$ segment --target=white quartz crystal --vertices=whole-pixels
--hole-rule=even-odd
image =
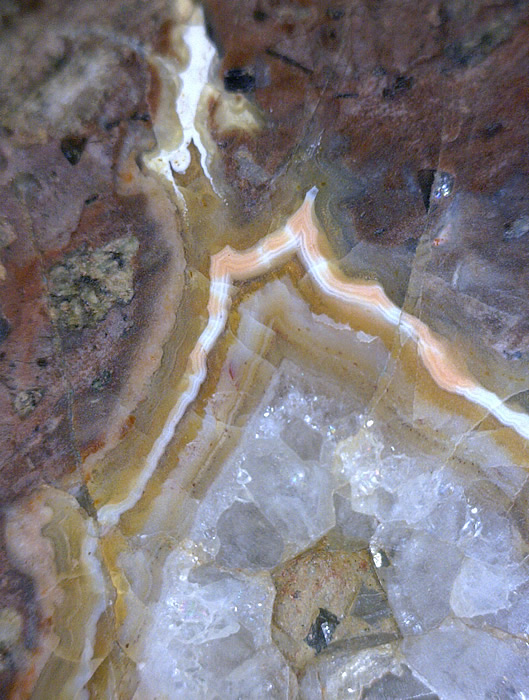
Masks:
[[[398,656],[398,650],[396,645],[385,645],[362,651],[352,656],[348,651],[337,653],[331,658],[322,658],[308,668],[300,683],[300,700],[323,700],[329,697],[338,700],[359,697],[363,688],[368,686],[388,673],[399,673],[401,660]]]
[[[459,617],[472,617],[494,612],[508,606],[510,594],[529,576],[529,572],[524,571],[522,567],[513,564],[509,566],[493,566],[485,562],[466,557],[454,582],[450,600],[450,604],[453,611]]]
[[[252,684],[253,693],[243,697],[266,697],[271,688],[279,690],[273,697],[288,699],[289,670],[284,659],[271,644],[270,627],[274,590],[268,574],[234,574],[208,564],[200,565],[200,555],[196,547],[184,546],[171,553],[165,563],[162,588],[158,602],[152,609],[152,623],[144,640],[144,654],[140,665],[141,681],[135,698],[158,697],[206,699],[227,697],[239,684]]]
[[[268,568],[312,545],[335,525],[333,493],[337,486],[323,454],[331,454],[330,446],[336,444],[339,433],[347,425],[349,430],[355,419],[352,403],[342,396],[338,387],[300,370],[291,361],[284,361],[254,415],[248,423],[237,450],[227,462],[198,509],[190,536],[224,564],[250,568]]]
[[[524,539],[510,512],[526,478],[486,433],[468,433],[443,453],[422,451],[417,444],[391,444],[381,419],[344,388],[315,371],[303,370],[286,358],[277,369],[269,368],[271,380],[262,398],[239,430],[237,444],[220,465],[207,491],[187,513],[188,537],[165,561],[159,601],[149,607],[142,640],[142,674],[137,696],[178,698],[319,700],[325,698],[453,700],[529,699],[529,649],[524,641],[529,633],[529,570]],[[285,628],[272,633],[278,571],[299,572],[311,549],[341,547],[345,541],[348,552],[369,550],[381,591],[354,583],[357,573],[352,567],[347,579],[353,592],[363,590],[361,626],[335,643],[333,634],[347,628],[355,614],[357,597],[338,616],[316,603],[310,619],[334,619],[332,630],[327,623],[325,641],[316,654],[307,644],[310,625],[303,631],[306,659],[296,671],[276,645],[278,634],[287,650],[292,643]],[[217,430],[219,397],[212,397],[203,425]],[[286,584],[290,603],[303,598]],[[326,581],[322,580],[317,595],[325,596]],[[290,569],[291,560],[303,554],[296,567]],[[375,614],[369,615],[369,605],[379,605]],[[477,456],[486,453],[481,469]]]
[[[503,700],[511,699],[525,700],[529,693],[529,665],[527,661],[528,648],[526,643],[504,640],[485,632],[469,628],[460,622],[448,621],[437,629],[423,635],[407,638],[403,641],[402,650],[409,663],[431,686],[443,700],[460,700],[468,698],[475,700],[496,698]]]

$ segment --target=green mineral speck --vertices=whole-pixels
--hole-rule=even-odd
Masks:
[[[93,380],[91,384],[91,388],[96,391],[100,391],[109,384],[112,378],[112,371],[105,369]]]
[[[64,261],[55,265],[49,272],[50,304],[50,311],[53,321],[62,327],[71,330],[80,330],[86,327],[92,327],[105,318],[110,309],[117,304],[127,304],[132,300],[134,292],[132,259],[138,248],[138,242],[135,237],[129,236],[114,240],[95,250],[81,249],[67,256]]]
[[[19,391],[14,400],[14,406],[15,410],[20,417],[25,417],[32,413],[33,411],[40,402],[43,396],[43,391],[40,387]]]

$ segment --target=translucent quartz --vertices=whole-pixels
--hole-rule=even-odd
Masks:
[[[409,663],[431,686],[441,697],[450,700],[458,700],[462,698],[523,698],[529,687],[529,667],[527,663],[527,644],[513,640],[505,641],[485,632],[469,628],[460,622],[448,621],[439,628],[421,636],[406,638],[403,644],[403,652]]]
[[[270,630],[274,590],[268,575],[230,574],[221,569],[204,566],[193,569],[197,562],[193,549],[188,550],[181,548],[169,555],[164,567],[163,584],[159,601],[152,609],[152,621],[145,638],[145,653],[140,664],[141,682],[136,694],[136,698],[151,697],[161,692],[176,698],[230,698],[236,688],[247,687],[251,692],[243,697],[289,697],[289,669],[283,657],[271,643]]]
[[[153,621],[142,642],[142,688],[176,688],[170,697],[222,697],[246,687],[243,697],[304,698],[381,697],[376,693],[394,693],[391,698],[486,698],[490,692],[506,692],[506,677],[516,693],[527,687],[524,644],[496,638],[487,624],[509,631],[529,630],[529,611],[522,593],[529,581],[522,540],[507,513],[510,496],[496,496],[502,479],[492,459],[487,471],[494,479],[459,469],[457,461],[417,449],[385,444],[383,423],[364,419],[364,406],[314,371],[301,370],[292,360],[283,360],[241,433],[240,438],[194,512],[186,548],[170,554],[164,566],[164,581],[158,602],[149,609]],[[329,634],[321,652],[310,658],[296,680],[270,636],[275,590],[269,575],[321,541],[351,549],[369,545],[375,569],[388,597],[360,583],[353,604],[333,629],[333,635],[352,615],[375,627],[362,639],[351,634],[338,643]],[[387,644],[380,625],[394,618],[403,638]],[[508,477],[505,488],[522,478],[518,467],[504,463],[501,468]],[[485,667],[488,654],[495,654],[496,662]],[[470,661],[474,648],[480,661]]]
[[[259,541],[265,548],[263,567],[275,565],[284,558],[284,553],[296,553],[314,543],[336,524],[333,503],[334,486],[329,462],[319,458],[325,444],[327,453],[337,439],[335,424],[343,426],[345,399],[339,400],[339,389],[301,371],[289,361],[284,361],[245,431],[238,447],[217,478],[198,509],[191,536],[213,554],[219,552],[219,562],[250,566],[249,557],[257,557]],[[303,426],[303,433],[295,429],[299,420]],[[302,440],[303,451],[298,441],[308,434],[310,438]],[[230,540],[228,523],[235,534]],[[241,526],[237,529],[237,518],[241,518]],[[299,456],[301,450],[307,459]]]

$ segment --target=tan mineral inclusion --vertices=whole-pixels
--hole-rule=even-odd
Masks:
[[[70,487],[43,486],[8,508],[5,526],[8,550],[19,571],[33,578],[44,627],[32,652],[17,646],[21,621],[9,607],[0,616],[0,643],[9,646],[25,671],[13,698],[258,699],[388,698],[499,699],[529,697],[529,582],[527,532],[513,521],[526,506],[529,421],[523,398],[528,378],[476,347],[472,334],[451,337],[444,331],[442,311],[431,304],[423,311],[419,263],[408,277],[374,264],[370,276],[360,272],[363,262],[340,257],[331,195],[342,186],[338,175],[309,149],[298,148],[278,177],[268,204],[251,217],[235,202],[222,175],[219,134],[259,134],[265,117],[244,93],[233,94],[217,77],[219,60],[205,30],[202,9],[182,0],[175,5],[170,54],[151,56],[161,82],[154,131],[157,142],[137,162],[130,158],[120,170],[123,192],[146,192],[158,218],[176,223],[167,240],[171,260],[165,293],[107,426],[104,441],[82,456],[83,499]],[[130,271],[100,274],[130,301]],[[85,267],[117,251],[107,245],[69,259]],[[73,307],[70,279],[68,292],[55,292],[54,321]],[[439,237],[420,240],[417,260],[426,262]],[[138,250],[137,240],[121,237],[115,243],[126,247],[126,264]],[[64,263],[52,279],[66,275]],[[102,291],[109,309],[115,301]]]

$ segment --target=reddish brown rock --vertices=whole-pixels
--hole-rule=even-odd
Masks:
[[[64,2],[20,3],[0,10],[2,63],[0,121],[0,248],[2,257],[0,273],[0,498],[4,508],[42,484],[67,485],[81,494],[81,459],[127,428],[128,414],[139,396],[126,387],[135,371],[140,388],[158,361],[159,343],[155,332],[141,381],[133,363],[143,356],[154,322],[160,323],[156,302],[165,286],[175,287],[179,224],[162,187],[140,173],[136,164],[138,154],[154,145],[148,101],[152,78],[147,55],[170,20],[169,5],[165,1],[137,4]],[[24,645],[30,651],[38,641],[39,614],[30,578],[14,569],[2,545],[0,552],[0,605],[22,615]],[[6,648],[0,671],[0,694],[5,698],[19,663]],[[65,273],[57,286],[57,269]],[[74,306],[80,318],[73,322]]]
[[[228,89],[243,93],[259,110],[265,127],[253,134],[218,128],[215,102],[211,103],[210,120],[228,182],[249,217],[261,210],[286,170],[303,181],[305,171],[328,193],[328,214],[338,231],[332,243],[345,268],[352,273],[384,276],[389,264],[404,283],[388,290],[400,305],[406,296],[413,309],[420,295],[423,314],[446,334],[460,333],[470,325],[481,333],[488,349],[511,361],[527,358],[529,351],[527,258],[529,254],[527,181],[529,127],[526,117],[529,86],[529,16],[526,3],[425,2],[244,2],[237,5],[237,21],[233,21],[232,10],[224,0],[209,0],[205,3],[210,30],[222,56],[219,77]],[[421,290],[415,290],[412,271],[421,273]],[[415,254],[419,240],[425,244],[420,255]],[[389,244],[392,253],[382,251]]]

